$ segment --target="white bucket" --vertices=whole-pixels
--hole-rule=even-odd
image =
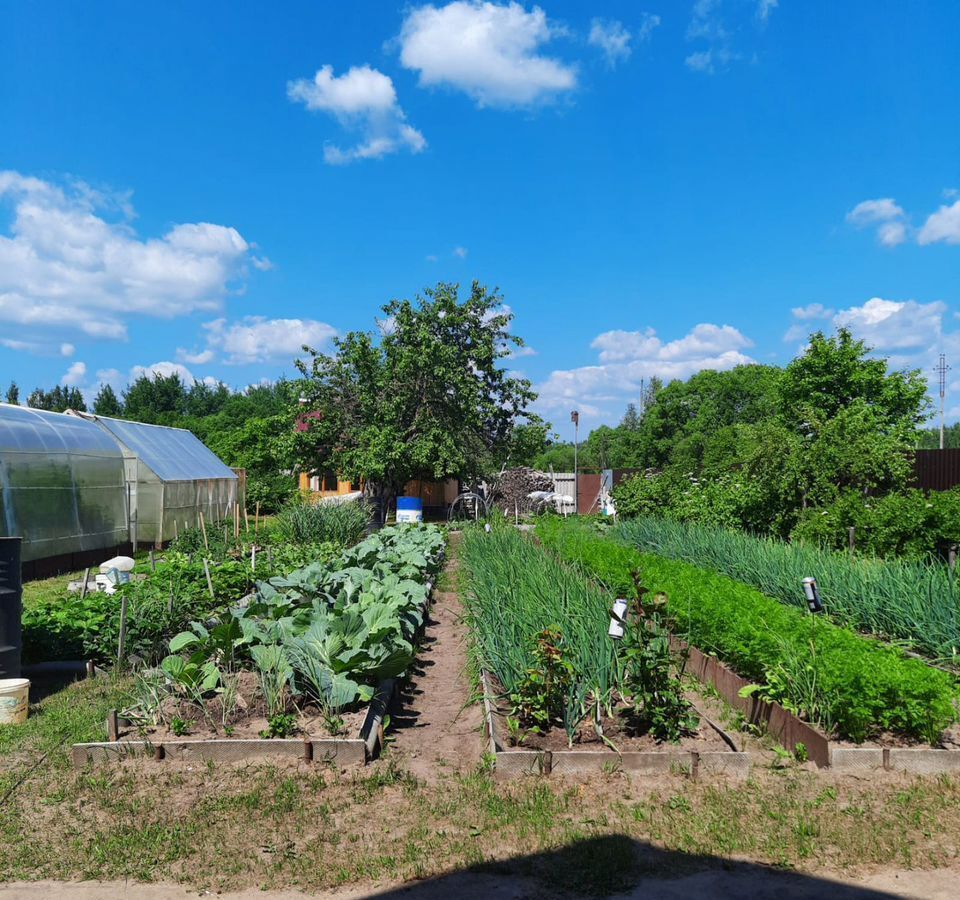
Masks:
[[[21,724],[27,720],[29,704],[29,694],[30,680],[22,678],[14,678],[10,679],[0,679],[0,725],[7,724]]]

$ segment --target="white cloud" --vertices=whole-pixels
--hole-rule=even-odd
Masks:
[[[162,237],[139,239],[128,220],[113,221],[106,217],[118,204],[103,199],[106,195],[79,183],[65,186],[8,171],[0,173],[0,202],[9,201],[14,211],[8,234],[0,234],[0,322],[6,330],[15,329],[18,338],[50,340],[50,334],[69,330],[102,339],[126,339],[128,318],[139,315],[169,318],[201,310],[219,310],[232,283],[244,277],[251,247],[234,228],[208,223],[175,224]],[[130,215],[129,203],[122,203],[122,209]]]
[[[960,244],[960,199],[951,205],[943,205],[935,212],[930,215],[920,230],[917,238],[918,244],[925,245],[937,242],[942,242],[950,244]]]
[[[926,373],[935,361],[937,354],[950,344],[960,353],[960,332],[945,333],[943,325],[947,307],[939,301],[925,303],[914,300],[897,301],[874,297],[860,305],[837,311],[821,308],[823,314],[815,316],[806,314],[819,304],[793,310],[794,323],[785,334],[784,340],[805,343],[811,331],[822,329],[829,331],[842,327],[847,328],[858,339],[864,340],[879,356],[887,357],[893,368],[919,368]],[[824,324],[813,324],[813,319],[820,319]]]
[[[183,348],[177,348],[177,361],[191,365],[203,365],[212,361],[215,357],[215,352],[211,349],[195,352],[191,352]]]
[[[378,158],[404,150],[419,154],[426,146],[426,140],[418,130],[407,123],[405,115],[398,102],[392,78],[366,65],[352,68],[340,76],[335,76],[331,65],[325,65],[317,71],[312,79],[299,79],[288,83],[287,92],[291,101],[304,103],[308,110],[324,112],[334,116],[343,128],[360,135],[360,142],[347,150],[329,143],[324,150],[325,161],[330,164],[342,164],[362,159]],[[270,266],[269,260],[261,260],[260,265]]]
[[[457,246],[452,251],[454,255],[461,259],[465,259],[468,254],[468,249],[462,246]]]
[[[65,342],[60,344],[60,354],[65,357],[69,357],[73,356],[75,352],[75,347],[73,343]]]
[[[830,309],[819,303],[811,303],[804,307],[797,307],[792,309],[791,312],[794,318],[800,321],[805,321],[831,318],[834,314],[834,310]]]
[[[291,361],[295,357],[301,355],[303,344],[320,349],[338,334],[335,328],[325,323],[314,320],[290,319],[267,319],[261,316],[249,316],[231,324],[225,319],[219,319],[205,324],[208,350],[191,356],[196,363],[207,362],[211,359],[213,350],[225,354],[224,362],[231,365],[283,360]]]
[[[622,60],[628,59],[632,52],[630,45],[632,35],[622,22],[615,20],[604,20],[600,18],[593,18],[587,42],[592,46],[598,47],[604,53],[607,63],[612,67]]]
[[[940,338],[943,316],[947,308],[943,302],[919,303],[913,300],[893,301],[875,297],[861,305],[836,312],[832,323],[838,327],[847,327],[857,336],[879,351],[906,350],[926,347],[935,343]]]
[[[548,21],[545,11],[535,5],[528,13],[520,3],[499,4],[477,0],[456,0],[439,8],[431,4],[414,8],[406,14],[399,37],[401,63],[406,68],[418,71],[420,85],[426,87],[446,85],[464,91],[481,107],[526,107],[549,101],[577,87],[576,67],[540,53],[541,47],[564,32]]]
[[[765,25],[773,11],[779,4],[779,0],[757,0],[757,18]]]
[[[722,68],[740,57],[725,47],[718,47],[704,51],[700,51],[689,54],[685,59],[685,65],[693,71],[714,75],[718,67]]]
[[[61,378],[61,384],[68,386],[77,386],[83,383],[87,373],[87,367],[85,363],[81,361],[77,361],[72,364],[67,371]]]
[[[176,375],[189,387],[197,380],[191,370],[181,364],[169,361],[162,361],[146,366],[133,366],[130,370],[127,382],[131,384],[140,378],[146,376],[152,379],[159,375],[166,378]]]
[[[859,202],[847,215],[847,221],[859,227],[863,227],[896,218],[903,218],[904,210],[897,204],[893,198],[879,198]]]
[[[434,263],[438,262],[438,256],[434,254],[428,254],[425,258],[426,262]]]
[[[877,236],[880,243],[888,247],[896,246],[906,241],[908,233],[905,218],[905,211],[891,198],[879,198],[860,202],[845,216],[849,223],[860,229],[877,225]]]
[[[666,381],[687,377],[703,369],[723,370],[755,361],[742,351],[752,346],[751,340],[733,326],[702,323],[681,338],[664,343],[651,327],[641,331],[609,331],[596,336],[590,347],[599,350],[599,364],[552,372],[548,379],[536,387],[539,393],[538,406],[545,411],[577,408],[587,418],[618,417],[626,403],[639,396],[641,380],[656,376]]]

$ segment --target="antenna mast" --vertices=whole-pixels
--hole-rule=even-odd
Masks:
[[[946,374],[952,368],[946,364],[945,354],[941,353],[939,357],[939,363],[933,368],[939,376],[940,423],[939,434],[939,449],[944,450],[944,429],[946,378]]]

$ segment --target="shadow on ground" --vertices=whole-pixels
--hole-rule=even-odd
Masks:
[[[354,895],[383,900],[439,900],[444,897],[459,900],[516,900],[548,896],[646,898],[673,900],[693,898],[804,900],[808,898],[831,898],[835,900],[875,900],[903,895],[757,864],[731,862],[718,857],[694,855],[659,849],[625,836],[614,835],[585,840],[557,850],[519,857],[500,863],[481,864],[457,872],[392,889]]]

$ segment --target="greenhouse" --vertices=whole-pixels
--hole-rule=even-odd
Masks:
[[[238,498],[238,476],[195,436],[185,429],[140,423],[72,411],[66,415],[88,422],[114,441],[123,457],[130,511],[130,540],[135,544],[160,544],[173,539],[185,529],[199,524],[201,516],[209,523],[233,517]]]
[[[126,490],[123,455],[116,441],[93,423],[65,415],[0,403],[0,536],[22,536],[24,540],[22,557],[25,562],[56,557],[61,558],[98,550],[113,548],[128,541]]]

